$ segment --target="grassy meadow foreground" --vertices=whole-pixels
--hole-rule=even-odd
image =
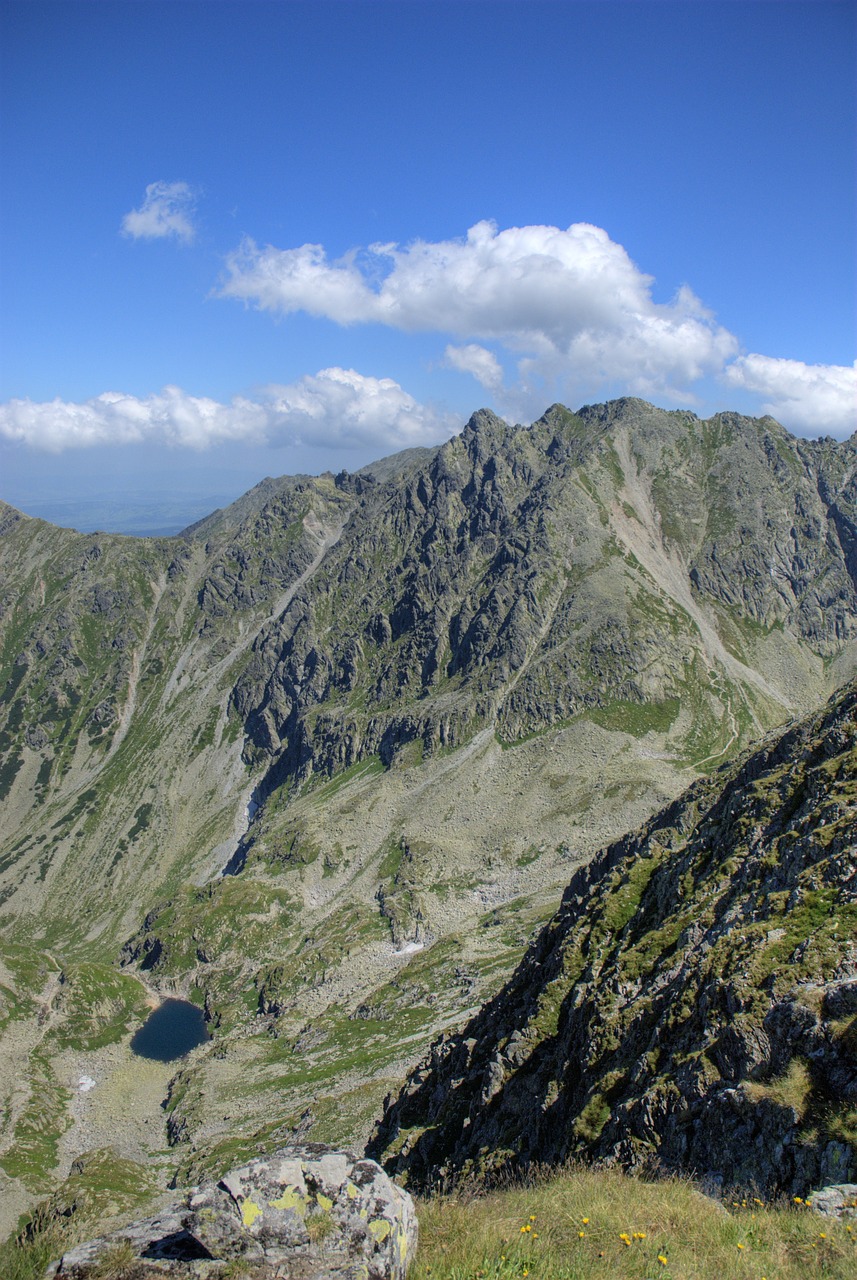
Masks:
[[[533,1280],[758,1280],[804,1280],[808,1277],[850,1278],[857,1275],[857,1227],[831,1222],[800,1203],[784,1201],[770,1206],[752,1197],[720,1203],[700,1193],[689,1180],[645,1181],[618,1173],[577,1168],[539,1181],[470,1198],[467,1194],[423,1200],[419,1206],[421,1245],[411,1280],[508,1280],[528,1276]]]
[[[689,1179],[645,1180],[615,1171],[575,1167],[486,1193],[476,1189],[419,1200],[420,1248],[408,1280],[643,1280],[806,1280],[810,1277],[849,1280],[857,1274],[857,1226],[827,1220],[807,1207],[802,1199],[766,1204],[751,1195],[719,1202],[702,1194]],[[0,1246],[0,1274],[4,1280],[42,1280],[46,1265],[74,1241],[85,1238],[92,1223],[75,1219],[74,1227],[58,1228],[55,1217],[26,1244]],[[132,1280],[133,1269],[118,1253],[99,1280]],[[246,1280],[238,1263],[221,1273],[230,1280]]]

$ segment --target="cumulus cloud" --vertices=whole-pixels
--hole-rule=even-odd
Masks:
[[[353,370],[328,368],[288,385],[271,387],[258,399],[235,397],[228,404],[190,395],[174,385],[143,398],[108,391],[81,404],[56,400],[45,403],[16,399],[0,407],[0,437],[49,452],[94,446],[152,443],[203,449],[221,442],[241,440],[278,445],[302,443],[333,447],[371,444],[392,449],[434,443],[449,437],[460,423],[416,401],[395,380],[366,377]]]
[[[220,441],[263,438],[267,419],[263,405],[237,397],[228,406],[208,398],[191,396],[175,386],[167,386],[159,393],[142,398],[110,391],[81,403],[68,402],[58,399],[42,403],[16,399],[0,407],[0,433],[8,439],[51,452],[101,445],[121,445],[142,443],[146,441],[201,448]]]
[[[652,296],[653,281],[603,229],[583,222],[564,229],[537,225],[502,229],[485,220],[471,227],[464,239],[396,245],[376,244],[330,261],[322,245],[312,244],[285,250],[247,240],[227,260],[227,274],[219,295],[239,299],[260,309],[285,314],[302,311],[346,325],[374,322],[408,332],[433,331],[497,341],[521,357],[521,377],[564,377],[586,386],[622,380],[631,391],[683,394],[681,389],[708,373],[718,371],[738,350],[737,342],[685,286],[669,303],[656,303]],[[491,373],[489,364],[482,358],[481,373]],[[479,356],[471,356],[471,373]]]
[[[370,444],[398,449],[435,443],[450,437],[462,425],[456,416],[443,413],[418,402],[392,379],[367,377],[354,371],[333,367],[305,377],[287,386],[269,388],[272,432],[283,432],[290,442],[327,446]]]
[[[493,353],[479,344],[471,343],[458,347],[450,344],[446,346],[444,357],[445,365],[458,371],[471,374],[482,386],[495,392],[502,386],[503,378],[502,368]]]
[[[726,368],[726,379],[732,385],[764,396],[763,409],[792,430],[813,435],[829,432],[835,435],[847,435],[857,430],[857,360],[853,366],[820,365],[752,353],[739,357]]]
[[[195,228],[192,220],[193,208],[193,193],[189,185],[183,182],[155,182],[147,186],[143,203],[139,209],[135,209],[126,214],[121,223],[123,233],[135,239],[154,239],[172,236],[188,244],[195,236]]]

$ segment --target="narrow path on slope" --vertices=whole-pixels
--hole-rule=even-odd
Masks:
[[[740,726],[732,706],[731,700],[727,700],[726,710],[730,723],[730,737],[722,749],[693,763],[694,769],[701,771],[710,764],[726,756],[740,736]]]

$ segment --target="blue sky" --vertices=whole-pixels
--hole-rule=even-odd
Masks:
[[[270,474],[354,468],[399,448],[446,439],[484,404],[513,421],[531,421],[555,400],[578,405],[622,394],[639,394],[667,407],[773,413],[798,434],[848,436],[857,426],[855,358],[855,70],[857,7],[848,2],[599,0],[593,3],[405,0],[295,3],[201,0],[73,0],[2,4],[0,495],[24,509],[83,527],[94,511],[113,528],[178,526]]]

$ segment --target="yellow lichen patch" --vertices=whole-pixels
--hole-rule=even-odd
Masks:
[[[306,1211],[306,1199],[296,1190],[288,1187],[279,1198],[269,1202],[270,1207],[283,1210],[294,1209],[299,1213],[303,1215]]]
[[[325,1212],[330,1212],[333,1206],[333,1200],[319,1191],[316,1195],[316,1200],[320,1208]]]
[[[348,1198],[352,1200],[357,1198],[359,1194],[358,1188],[349,1180],[346,1185],[346,1193]]]
[[[368,1224],[369,1230],[377,1242],[381,1242],[387,1238],[391,1230],[391,1225],[386,1219],[376,1219]]]
[[[263,1212],[262,1208],[253,1201],[249,1199],[245,1199],[242,1204],[241,1208],[242,1214],[242,1221],[246,1227],[251,1227],[258,1217],[262,1216]]]

